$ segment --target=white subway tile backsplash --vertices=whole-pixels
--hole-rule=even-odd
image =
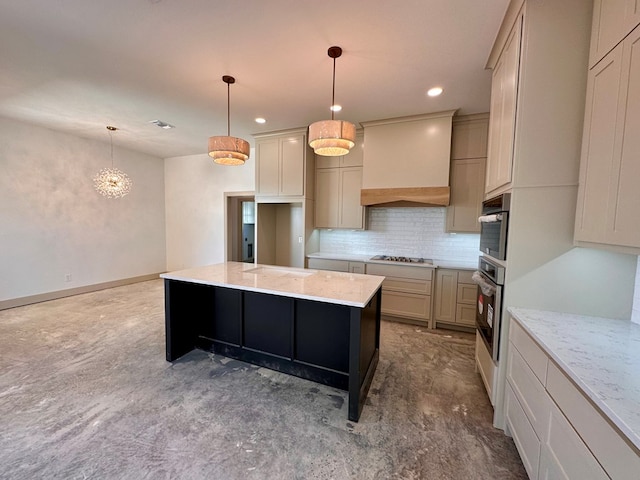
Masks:
[[[375,255],[380,254],[450,260],[476,261],[479,255],[479,234],[451,234],[445,232],[445,222],[446,208],[418,207],[390,208],[374,207],[369,209],[368,230],[362,231],[340,230],[320,230],[320,251],[330,253],[366,254]]]

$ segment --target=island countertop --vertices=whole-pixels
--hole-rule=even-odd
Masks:
[[[193,268],[161,274],[164,279],[174,280],[284,296],[362,308],[368,303],[382,284],[383,276],[327,271],[236,262],[224,263]]]

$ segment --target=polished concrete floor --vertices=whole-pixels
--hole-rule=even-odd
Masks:
[[[527,478],[511,439],[491,426],[492,410],[473,362],[474,337],[469,334],[441,331],[431,332],[411,325],[382,322],[380,362],[359,423],[347,421],[346,392],[196,350],[171,365],[164,360],[163,282],[157,280],[6,310],[0,312],[0,479],[481,479],[522,479]]]

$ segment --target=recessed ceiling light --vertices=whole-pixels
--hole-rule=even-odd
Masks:
[[[337,112],[342,110],[342,109],[341,105],[336,104],[330,107],[331,112],[332,111]]]
[[[262,124],[266,123],[266,119],[261,117],[257,117],[259,118],[255,118],[255,122],[261,124]]]
[[[149,122],[161,128],[166,129],[170,129],[175,128],[174,126],[160,120],[154,120]]]
[[[444,90],[440,87],[433,87],[427,91],[428,96],[432,97],[439,96],[443,91]]]

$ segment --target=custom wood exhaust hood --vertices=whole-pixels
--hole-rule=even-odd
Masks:
[[[361,196],[361,204],[365,206],[448,206],[450,198],[449,176],[451,149],[452,119],[455,110],[429,114],[365,122],[360,123],[364,128],[364,160]]]

